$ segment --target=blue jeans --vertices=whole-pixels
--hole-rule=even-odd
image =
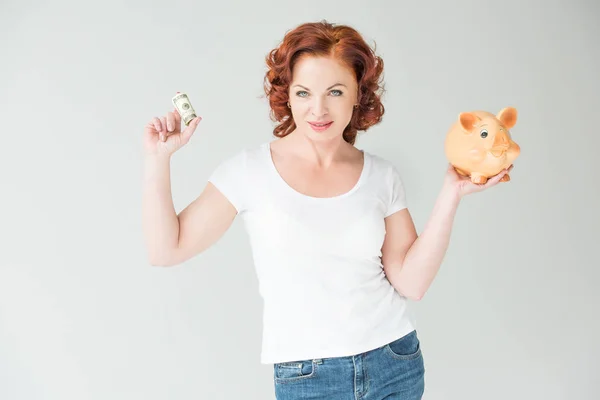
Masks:
[[[421,347],[415,330],[403,337],[376,349],[353,356],[294,361],[274,364],[274,381],[276,400],[316,399],[339,400],[414,400],[421,399],[424,392],[424,375],[425,371]]]

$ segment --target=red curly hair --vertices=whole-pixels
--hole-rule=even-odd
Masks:
[[[272,130],[275,137],[284,137],[293,131],[296,127],[291,111],[287,105],[294,66],[302,56],[332,57],[348,67],[355,73],[358,86],[358,108],[355,108],[350,122],[343,132],[343,137],[346,142],[354,144],[359,130],[363,131],[380,122],[385,110],[381,100],[384,89],[381,81],[383,70],[383,61],[365,41],[355,29],[345,25],[338,25],[324,21],[313,23],[305,23],[288,32],[279,46],[271,51],[266,58],[268,68],[264,81],[264,89],[271,108],[270,116],[273,121],[280,123]]]

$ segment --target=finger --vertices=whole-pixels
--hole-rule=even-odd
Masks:
[[[174,112],[168,112],[166,116],[167,126],[167,128],[168,132],[172,132],[176,131],[176,124],[175,117],[173,113]]]
[[[168,136],[167,125],[166,117],[165,116],[161,116],[163,117],[160,117],[162,127],[161,134],[161,138],[163,142],[166,141],[166,137]]]
[[[151,124],[153,125],[157,132],[160,132],[161,130],[161,122],[159,118],[155,117],[151,120]]]
[[[174,108],[173,113],[175,120],[175,122],[176,126],[180,127],[181,125],[181,116],[178,111],[177,108]]]
[[[501,179],[508,173],[507,170],[502,170],[502,171],[490,179],[488,181],[485,185],[486,187],[490,187],[495,185],[498,184]]]
[[[182,138],[186,143],[190,139],[199,123],[202,119],[201,117],[196,117],[195,119],[190,122],[190,123],[182,133]]]
[[[507,172],[506,170],[503,170],[491,179],[492,182],[497,183],[502,179]]]

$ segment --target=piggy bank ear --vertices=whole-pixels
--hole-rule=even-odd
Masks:
[[[471,131],[475,126],[479,119],[476,115],[468,112],[463,112],[459,114],[459,121],[462,127],[467,133]]]
[[[497,114],[497,118],[507,129],[511,129],[516,123],[517,119],[517,110],[513,107],[507,107],[503,109]]]

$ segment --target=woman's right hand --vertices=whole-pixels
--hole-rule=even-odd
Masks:
[[[147,123],[144,129],[144,149],[147,155],[154,155],[169,156],[189,142],[191,137],[202,118],[198,117],[191,121],[184,131],[181,131],[182,125],[181,117],[176,108],[162,117],[154,117]]]

